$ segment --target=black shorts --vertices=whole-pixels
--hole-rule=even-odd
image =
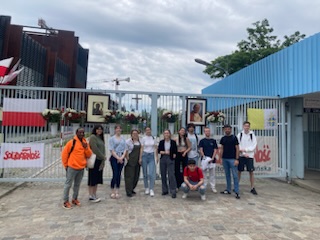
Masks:
[[[255,170],[254,167],[254,160],[253,158],[239,157],[239,160],[238,171],[242,172],[243,170],[244,172],[244,166],[246,166],[246,170],[249,172],[253,172]]]

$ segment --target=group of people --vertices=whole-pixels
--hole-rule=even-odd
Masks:
[[[232,129],[230,125],[223,125],[225,135],[220,140],[221,147],[219,151],[217,141],[211,137],[209,128],[204,128],[205,137],[199,141],[198,137],[195,133],[195,124],[188,124],[187,129],[181,128],[176,139],[172,139],[170,130],[164,130],[162,140],[158,143],[151,133],[151,127],[145,127],[145,134],[141,139],[138,130],[132,129],[130,138],[126,140],[122,135],[122,130],[120,125],[115,126],[115,133],[109,140],[108,145],[111,156],[109,160],[112,168],[111,191],[111,198],[118,199],[122,172],[124,167],[125,192],[128,198],[136,194],[135,190],[140,176],[140,166],[142,166],[145,194],[154,197],[155,193],[154,188],[156,176],[156,163],[160,163],[160,170],[162,186],[162,195],[170,195],[175,199],[180,188],[183,192],[182,198],[187,198],[189,191],[199,191],[202,200],[206,199],[206,191],[208,184],[214,193],[217,193],[215,179],[215,170],[218,157],[222,163],[224,168],[227,186],[221,194],[231,194],[231,173],[233,178],[235,198],[240,199],[239,184],[242,171],[246,168],[250,175],[251,189],[251,194],[257,194],[254,185],[254,153],[257,143],[256,137],[250,129],[250,122],[244,122],[242,131],[236,136],[232,134]],[[75,137],[67,143],[62,153],[62,162],[66,172],[66,181],[64,186],[63,207],[70,210],[73,205],[81,206],[78,196],[80,184],[86,167],[86,159],[90,157],[92,153],[96,154],[96,160],[93,168],[88,170],[88,181],[89,201],[98,203],[101,199],[97,197],[97,184],[103,184],[103,171],[107,157],[103,135],[104,131],[102,125],[96,125],[93,129],[88,143],[84,136],[84,128],[77,129]],[[70,204],[69,193],[73,183],[73,196]]]

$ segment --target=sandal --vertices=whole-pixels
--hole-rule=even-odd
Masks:
[[[112,193],[111,196],[112,199],[115,199],[116,198],[116,194],[114,193]]]

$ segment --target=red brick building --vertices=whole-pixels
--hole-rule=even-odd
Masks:
[[[54,87],[71,88],[86,88],[89,50],[82,47],[79,43],[79,39],[73,31],[68,31],[48,28],[48,27],[32,27],[11,24],[11,17],[7,16],[0,16],[0,59],[14,57],[13,65],[19,59],[21,59],[20,68],[24,66],[24,69],[17,78],[10,84],[20,86]]]

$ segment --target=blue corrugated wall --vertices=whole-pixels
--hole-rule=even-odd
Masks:
[[[244,95],[267,96],[279,96],[282,98],[320,91],[320,33],[319,33],[267,57],[237,72],[218,82],[207,87],[202,90],[202,94],[223,94]]]

